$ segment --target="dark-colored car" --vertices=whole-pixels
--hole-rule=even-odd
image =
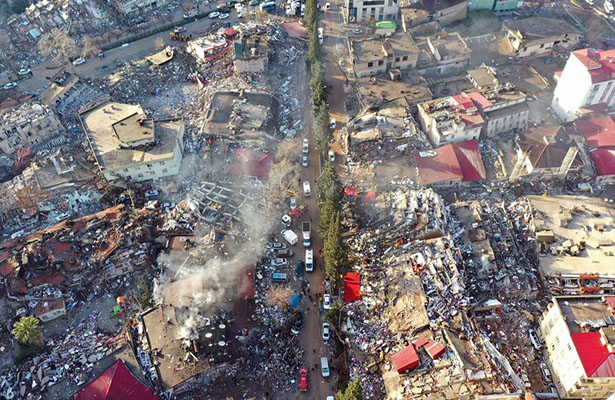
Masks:
[[[301,260],[297,260],[296,263],[296,276],[303,276],[304,266],[303,262]]]
[[[295,335],[299,334],[301,328],[303,323],[303,317],[301,313],[297,314],[296,318],[291,329],[291,333]]]
[[[287,248],[281,248],[283,249],[279,249],[275,250],[277,258],[278,257],[292,257],[294,254],[292,250]]]

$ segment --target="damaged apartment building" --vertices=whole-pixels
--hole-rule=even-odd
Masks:
[[[6,154],[12,154],[20,148],[39,147],[47,142],[63,138],[65,131],[63,126],[53,111],[50,110],[47,106],[39,104],[22,104],[22,105],[10,111],[4,113],[0,118],[0,150]]]
[[[179,118],[159,120],[148,118],[141,106],[107,101],[92,105],[87,109],[81,112],[79,116],[82,126],[101,172],[108,181],[125,180],[136,182],[172,176],[178,173],[180,169],[184,148],[183,138],[184,130],[184,121]]]
[[[260,35],[243,35],[237,41],[233,42],[234,52],[234,64],[235,70],[238,74],[247,73],[264,73],[269,63],[269,44],[266,38]]]
[[[531,215],[525,216],[531,223],[535,236],[541,271],[553,293],[567,295],[600,294],[615,294],[615,272],[612,267],[615,261],[615,240],[613,234],[615,227],[615,212],[610,204],[605,202],[600,198],[562,195],[551,197],[529,196],[532,208]]]

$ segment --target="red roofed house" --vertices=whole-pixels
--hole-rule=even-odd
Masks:
[[[554,298],[540,320],[540,331],[544,339],[545,359],[552,374],[554,383],[561,398],[603,399],[615,392],[615,316],[613,308],[609,306],[611,297],[595,296],[562,296]]]
[[[585,139],[587,149],[593,160],[596,171],[596,180],[598,183],[609,184],[615,183],[615,122],[611,117],[606,115],[595,114],[587,118],[582,118],[575,121],[572,125],[571,130],[583,136]]]
[[[566,122],[573,121],[579,117],[582,108],[603,104],[611,108],[615,103],[615,49],[606,50],[582,49],[572,52],[558,81],[555,89],[551,106],[558,116]]]
[[[415,153],[415,160],[420,180],[422,185],[452,185],[486,179],[486,173],[476,138],[465,142],[452,144],[448,144],[431,151]]]
[[[535,178],[551,178],[564,179],[571,170],[580,170],[584,164],[579,154],[579,150],[576,141],[568,135],[563,127],[558,125],[539,127],[531,131],[518,135],[516,146],[517,160],[509,177],[510,181],[517,181],[520,177]]]
[[[434,146],[439,146],[450,143],[455,143],[479,138],[483,125],[485,122],[473,100],[467,94],[463,93],[459,95],[442,98],[417,104],[419,120],[422,128]]]
[[[391,360],[395,369],[396,369],[398,373],[402,374],[414,369],[419,366],[419,358],[414,346],[411,344],[395,354],[391,358]]]
[[[73,400],[158,400],[158,396],[153,394],[155,389],[144,385],[132,375],[122,360],[118,361],[89,383],[74,396]]]
[[[495,89],[481,92],[477,91],[468,92],[467,94],[477,106],[479,111],[486,122],[483,126],[482,133],[489,137],[515,130],[526,130],[529,116],[529,107],[526,102],[526,95],[518,90],[511,84],[500,85],[499,82],[495,85]]]

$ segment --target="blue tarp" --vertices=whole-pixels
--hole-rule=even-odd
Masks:
[[[291,307],[296,308],[299,306],[300,300],[300,295],[298,294],[294,294],[290,296],[288,303]]]

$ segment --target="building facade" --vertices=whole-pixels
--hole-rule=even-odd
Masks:
[[[516,9],[523,5],[523,1],[517,0],[468,0],[468,10],[471,11],[488,10],[492,11],[497,15],[505,15],[509,14]]]
[[[123,13],[129,13],[134,12],[140,10],[152,10],[160,7],[165,6],[169,3],[169,0],[115,0],[116,7]]]
[[[343,13],[345,22],[348,23],[356,23],[369,19],[377,21],[392,20],[390,21],[397,20],[399,11],[399,7],[396,0],[345,0]]]
[[[448,75],[465,71],[471,55],[471,50],[458,33],[439,32],[430,37],[425,41],[418,44],[420,51],[417,68],[419,73],[425,75]]]
[[[540,332],[544,340],[545,359],[552,374],[553,380],[560,397],[564,399],[580,398],[591,399],[604,399],[615,392],[615,320],[614,313],[615,297],[589,296],[563,296],[553,298],[540,320]]]
[[[514,56],[518,58],[535,57],[544,56],[552,53],[555,46],[566,48],[570,48],[577,45],[580,41],[582,35],[578,29],[563,20],[559,19],[540,17],[532,17],[517,20],[509,21],[502,24],[502,29],[512,48]]]
[[[471,98],[465,94],[446,97],[418,104],[418,114],[420,123],[423,130],[434,146],[441,146],[445,144],[461,142],[479,138],[484,122],[485,122]]]
[[[34,104],[24,104],[19,107],[3,114],[0,118],[0,150],[6,154],[13,154],[18,148],[34,147],[43,143],[48,140],[64,135],[65,130],[54,112],[44,105]]]
[[[551,106],[555,112],[563,121],[568,122],[575,120],[579,115],[581,108],[600,105],[611,107],[615,104],[615,50],[601,50],[583,49],[572,52],[558,80]]]
[[[418,58],[419,50],[411,37],[407,33],[401,32],[384,39],[371,39],[359,41],[350,41],[349,43],[351,56],[356,77],[372,76],[384,73],[393,69],[404,70],[416,67]]]

